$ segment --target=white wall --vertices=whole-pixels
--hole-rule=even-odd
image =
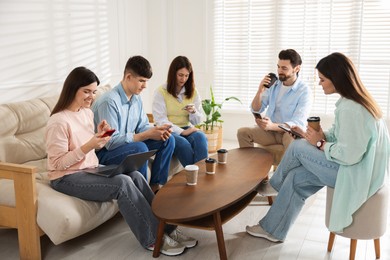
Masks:
[[[213,64],[212,60],[213,50],[213,2],[205,0],[148,0],[144,1],[134,0],[59,0],[55,1],[43,0],[30,1],[26,0],[0,0],[0,104],[25,100],[32,98],[55,95],[59,93],[66,75],[76,66],[86,66],[95,72],[103,83],[117,84],[122,77],[125,64],[128,58],[133,55],[143,55],[151,62],[154,74],[148,84],[148,88],[141,94],[144,102],[145,110],[150,113],[153,91],[165,81],[169,65],[173,58],[179,55],[187,56],[191,61],[194,69],[196,85],[203,99],[209,96],[209,87],[213,82]],[[224,133],[226,139],[234,139],[237,126],[254,124],[250,114],[244,116],[224,113]]]
[[[151,111],[151,98],[154,90],[166,80],[168,69],[171,62],[176,56],[180,55],[187,56],[190,60],[194,69],[196,85],[202,97],[208,94],[208,87],[212,82],[212,61],[211,57],[212,39],[212,27],[209,23],[209,17],[212,11],[212,1],[202,0],[167,0],[161,1],[147,0],[148,45],[148,58],[152,65],[154,73],[153,77],[149,82],[149,88],[143,95],[144,105],[147,111]]]
[[[120,53],[115,45],[118,34],[118,21],[115,17],[117,10],[117,2],[99,1],[24,1],[2,0],[0,4],[0,87],[0,103],[19,101],[31,98],[58,94],[62,83],[70,70],[77,66],[85,66],[96,72],[103,83],[110,81],[113,76],[117,74]]]

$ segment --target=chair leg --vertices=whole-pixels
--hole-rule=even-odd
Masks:
[[[351,239],[350,246],[350,255],[349,259],[352,260],[356,259],[355,258],[356,249],[357,243],[357,239]]]
[[[273,204],[273,200],[272,196],[267,196],[268,202],[270,206]]]
[[[329,236],[328,245],[328,249],[327,247],[328,252],[331,252],[332,250],[335,238],[335,233],[330,232]]]
[[[380,259],[380,239],[378,238],[379,239],[374,239],[374,243],[375,249],[376,259]]]

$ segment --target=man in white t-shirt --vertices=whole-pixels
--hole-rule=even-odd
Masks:
[[[306,121],[311,108],[311,95],[309,87],[302,81],[298,75],[301,68],[302,61],[300,56],[294,49],[286,49],[279,53],[279,60],[277,65],[278,79],[270,86],[266,87],[271,81],[271,77],[267,74],[261,81],[256,94],[251,104],[251,111],[257,113],[262,113],[262,118],[255,118],[256,126],[250,127],[243,127],[238,129],[237,136],[240,147],[253,147],[255,143],[265,146],[276,144],[282,144],[285,150],[294,138],[277,126],[282,124],[288,127],[298,126],[302,129],[306,129]]]

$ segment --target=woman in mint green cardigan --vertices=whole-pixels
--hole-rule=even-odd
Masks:
[[[353,222],[352,214],[357,211],[362,204],[382,187],[387,181],[388,175],[390,147],[389,134],[379,106],[364,86],[351,60],[341,53],[333,53],[319,61],[316,67],[323,90],[326,95],[337,93],[341,96],[336,105],[334,125],[326,132],[318,131],[308,126],[305,132],[298,128],[293,129],[303,134],[304,139],[296,140],[290,145],[269,184],[278,191],[278,195],[270,209],[257,225],[247,226],[246,230],[251,235],[267,239],[273,242],[283,242],[290,228],[303,206],[306,199],[325,186],[335,188],[329,226],[330,232],[341,232]]]
[[[172,61],[168,72],[167,83],[160,87],[155,91],[152,108],[154,120],[158,125],[172,124],[172,134],[175,139],[175,147],[174,154],[179,160],[183,166],[195,163],[208,157],[208,146],[207,139],[204,133],[193,126],[201,123],[203,118],[201,103],[201,99],[198,92],[195,87],[194,78],[194,74],[191,63],[187,57],[179,56]]]

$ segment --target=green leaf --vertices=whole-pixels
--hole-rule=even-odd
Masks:
[[[220,119],[222,115],[221,115],[220,111],[222,108],[223,103],[230,100],[235,100],[241,103],[240,99],[237,98],[233,96],[226,98],[220,103],[216,103],[212,86],[210,86],[210,99],[206,99],[202,100],[202,107],[206,116],[206,120],[202,122],[206,130],[210,130],[209,129],[213,130],[215,124],[220,123],[220,124],[224,122],[224,121]]]
[[[225,98],[225,101],[228,101],[232,99],[237,101],[241,103],[242,104],[241,100],[233,96],[227,98]]]

